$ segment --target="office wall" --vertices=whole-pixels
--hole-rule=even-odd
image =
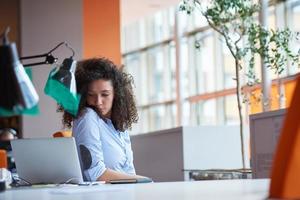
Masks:
[[[121,27],[120,22],[120,0],[111,0],[107,1],[101,0],[83,0],[83,21],[84,19],[83,27],[84,25],[83,34],[83,57],[86,58],[98,56],[104,56],[110,59],[117,64],[121,64],[121,47],[120,31]]]
[[[81,0],[21,0],[21,55],[23,56],[34,55],[48,52],[52,48],[62,41],[67,41],[76,52],[75,60],[82,58],[82,4]],[[45,65],[41,66],[32,67],[33,83],[39,95],[40,99],[39,105],[40,113],[38,116],[23,116],[23,137],[49,137],[54,132],[62,128],[61,119],[61,114],[56,112],[56,102],[51,98],[45,95],[43,91],[49,72],[53,67],[49,65]],[[66,48],[62,47],[53,53],[53,55],[58,57],[60,63],[66,57],[71,56],[70,51]]]
[[[14,41],[18,46],[19,44],[19,0],[1,0],[0,13],[0,35],[4,31],[6,27],[10,27],[9,37],[10,41]]]
[[[67,41],[72,47],[76,53],[75,59],[88,58],[98,56],[104,56],[119,64],[121,59],[120,40],[120,11],[119,0],[104,1],[92,0],[20,0],[20,5],[21,55],[24,56],[46,53],[60,42]],[[39,105],[40,111],[40,115],[36,116],[24,116],[23,121],[23,137],[49,137],[54,132],[62,128],[61,118],[62,119],[61,113],[56,112],[57,105],[55,101],[44,94],[43,90],[50,71],[53,67],[48,65],[32,67],[33,83],[40,97],[40,101]],[[59,58],[59,64],[66,57],[71,56],[70,51],[66,48],[62,47],[52,53]]]

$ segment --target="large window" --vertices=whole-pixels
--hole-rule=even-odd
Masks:
[[[208,27],[206,21],[199,13],[195,13],[191,16],[182,13],[178,14],[177,22],[175,19],[176,7],[155,13],[155,14],[123,28],[122,35],[123,62],[127,71],[133,75],[135,82],[135,92],[137,99],[140,118],[140,123],[132,129],[133,134],[138,134],[150,132],[156,130],[169,128],[181,125],[229,125],[238,124],[239,120],[235,92],[235,65],[234,60],[220,35]],[[268,22],[271,28],[278,28],[289,27],[294,31],[300,31],[300,0],[291,0],[279,4],[270,6]],[[282,76],[292,75],[299,72],[299,68],[295,66],[288,66]],[[243,114],[245,123],[251,110],[248,104],[243,104]],[[260,58],[256,57],[255,73],[260,77]],[[300,48],[300,44],[296,43],[292,45],[294,49]],[[247,80],[243,75],[240,83],[245,84]],[[179,27],[179,35],[176,39],[176,32],[175,27]],[[274,73],[269,72],[273,79],[278,78]],[[182,116],[177,116],[180,109]],[[199,48],[195,48],[196,41]],[[247,72],[246,68],[241,73]],[[176,55],[180,58],[176,60]]]
[[[287,22],[289,27],[290,28],[295,31],[300,32],[300,22],[299,24],[300,18],[300,1],[292,1],[292,2],[288,4],[288,18]],[[288,74],[295,74],[299,72],[300,70],[298,66],[296,65],[292,66],[289,66],[288,72],[290,73]],[[298,51],[296,50],[300,48],[300,39],[298,42],[293,45],[293,50]]]

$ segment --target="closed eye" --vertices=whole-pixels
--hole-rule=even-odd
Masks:
[[[108,94],[102,94],[102,96],[106,97],[110,95]]]

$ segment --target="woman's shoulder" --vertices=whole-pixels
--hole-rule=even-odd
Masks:
[[[83,115],[94,116],[98,116],[95,110],[89,107],[85,107],[83,111]]]
[[[88,121],[93,120],[98,121],[102,121],[102,120],[94,109],[87,107],[83,109],[81,115],[74,121]]]
[[[77,133],[78,135],[78,132],[81,132],[81,130],[85,130],[83,131],[100,128],[101,129],[105,126],[105,122],[99,117],[96,111],[95,111],[91,108],[84,108],[84,110],[82,110],[82,112],[81,116],[74,120],[73,125],[73,132]]]
[[[87,107],[83,109],[77,118],[77,120],[82,120],[88,118],[95,118],[97,117],[97,113],[91,108]]]

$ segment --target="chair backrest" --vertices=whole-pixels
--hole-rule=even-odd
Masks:
[[[0,168],[7,168],[7,155],[5,150],[0,150]]]
[[[57,131],[59,132],[55,132],[53,135],[53,137],[72,137],[72,131]]]

